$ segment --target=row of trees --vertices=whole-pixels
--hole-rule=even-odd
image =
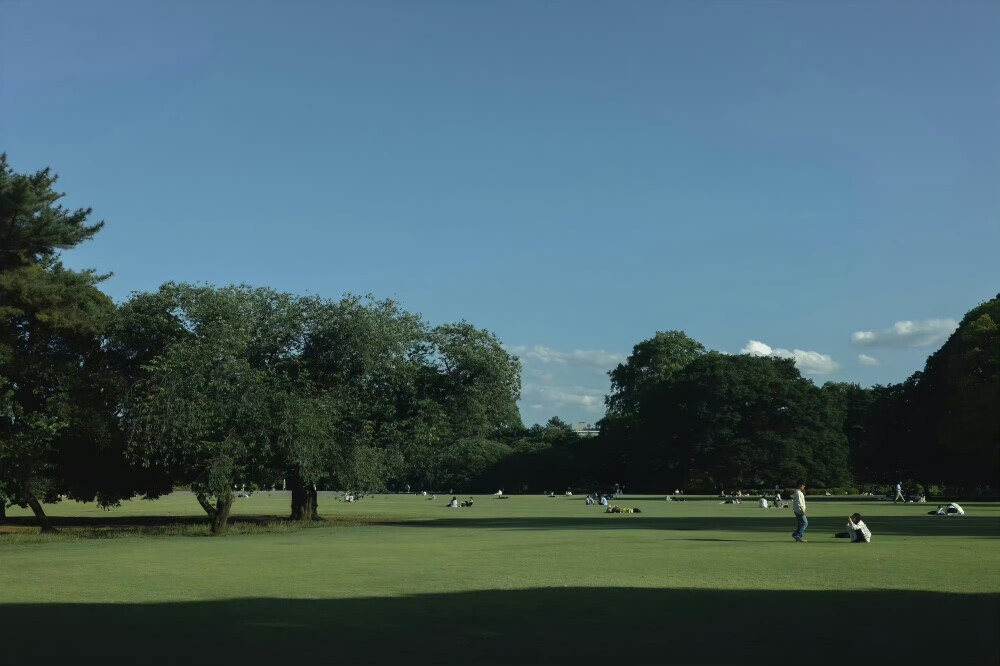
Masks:
[[[235,487],[290,487],[293,518],[307,520],[317,517],[317,488],[332,487],[365,492],[388,488],[523,490],[606,487],[626,481],[631,489],[762,487],[804,476],[818,487],[909,478],[961,486],[995,482],[999,448],[998,299],[973,309],[922,371],[901,384],[868,388],[838,382],[817,386],[800,375],[791,360],[712,352],[680,331],[663,332],[637,344],[626,361],[610,372],[611,387],[598,438],[581,439],[557,418],[526,430],[519,417],[520,365],[491,333],[464,322],[434,327],[393,301],[354,296],[330,300],[243,286],[224,287],[170,283],[116,305],[98,289],[103,275],[64,268],[58,254],[94,237],[103,224],[86,224],[91,210],[64,210],[50,171],[18,175],[0,157],[0,514],[9,503],[29,507],[45,527],[44,503],[66,498],[110,505],[139,494],[152,499],[179,486],[191,488],[210,518],[214,533],[225,533]]]
[[[1000,296],[971,309],[945,344],[929,358],[924,369],[902,383],[864,388],[856,384],[829,382],[819,387],[801,376],[790,359],[723,354],[709,351],[680,331],[662,332],[636,345],[626,361],[610,372],[611,392],[607,398],[607,415],[601,422],[602,472],[641,488],[688,488],[767,487],[804,476],[815,486],[887,485],[901,479],[919,482],[924,488],[949,487],[959,491],[996,484],[1000,455]],[[593,453],[581,450],[581,458],[593,458]]]
[[[235,487],[291,487],[293,519],[317,517],[317,486],[328,485],[372,492],[390,483],[437,487],[461,484],[507,453],[497,441],[523,429],[516,404],[520,393],[520,365],[489,332],[464,322],[433,327],[392,301],[353,296],[334,301],[242,286],[222,287],[168,283],[153,293],[137,293],[117,308],[97,287],[106,276],[64,268],[57,254],[95,236],[102,224],[86,225],[90,210],[68,211],[59,206],[54,177],[46,170],[29,176],[16,173],[0,159],[0,505],[29,506],[45,528],[44,503],[66,498],[111,505],[139,494],[153,499],[179,485],[191,488],[211,520],[213,532],[225,533]]]

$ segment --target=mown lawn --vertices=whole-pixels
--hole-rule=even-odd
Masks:
[[[929,505],[895,505],[868,500],[810,498],[809,544],[793,543],[791,510],[758,509],[751,501],[735,507],[708,500],[667,503],[660,497],[628,497],[618,503],[641,508],[642,514],[610,515],[576,497],[479,497],[471,509],[451,509],[417,496],[377,496],[350,505],[321,495],[320,509],[332,521],[315,528],[265,531],[254,525],[287,514],[288,495],[267,492],[236,501],[245,533],[220,538],[198,537],[201,510],[191,495],[177,494],[152,502],[136,501],[109,512],[71,502],[47,507],[64,534],[51,538],[25,536],[26,512],[14,509],[0,541],[0,663],[462,663],[767,663],[996,664],[1000,659],[1000,503],[969,503],[966,517],[928,517]],[[835,537],[852,511],[860,511],[875,534],[873,544],[857,545]],[[134,527],[188,521],[178,536],[135,536]]]

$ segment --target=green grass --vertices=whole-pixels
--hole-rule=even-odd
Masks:
[[[895,505],[858,498],[810,499],[809,544],[794,544],[792,512],[708,500],[667,503],[660,497],[626,498],[619,503],[642,508],[642,514],[614,515],[584,504],[581,498],[514,497],[507,502],[479,496],[471,509],[452,509],[416,496],[376,496],[348,505],[321,494],[320,510],[331,521],[306,530],[278,519],[289,511],[286,493],[265,493],[237,501],[234,533],[224,538],[190,538],[205,533],[201,510],[192,496],[179,493],[154,502],[134,501],[110,512],[69,502],[47,507],[62,530],[57,536],[36,535],[25,512],[10,510],[14,533],[0,534],[0,631],[16,640],[0,641],[0,663],[169,663],[282,663],[302,659],[324,663],[960,663],[996,663],[1000,657],[1000,503],[969,503],[965,517],[927,516],[930,505]],[[873,544],[859,545],[835,537],[853,511],[861,511],[874,534]],[[863,643],[867,661],[859,661],[850,652],[851,641]]]

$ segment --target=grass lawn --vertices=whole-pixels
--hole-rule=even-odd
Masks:
[[[15,508],[0,540],[0,663],[607,663],[998,664],[1000,653],[1000,503],[968,503],[965,517],[927,516],[930,505],[896,505],[859,498],[810,498],[808,544],[793,543],[791,510],[758,509],[752,501],[736,506],[708,500],[667,503],[660,497],[626,497],[619,504],[642,508],[642,514],[612,515],[575,497],[515,496],[505,501],[480,496],[471,509],[451,509],[417,496],[377,496],[347,505],[321,493],[319,510],[331,521],[318,527],[220,537],[130,535],[123,525],[201,521],[203,514],[192,495],[178,493],[154,502],[134,501],[110,512],[69,502],[47,507],[64,535],[25,537],[29,514]],[[261,520],[288,514],[288,494],[274,492],[237,500],[236,516]],[[853,511],[862,513],[874,534],[873,544],[859,545],[835,537]],[[112,538],[78,538],[109,528]]]

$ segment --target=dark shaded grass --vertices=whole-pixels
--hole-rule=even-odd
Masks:
[[[790,510],[760,509],[760,516],[743,513],[729,517],[685,516],[673,517],[647,516],[640,514],[607,514],[601,511],[590,516],[576,517],[448,518],[392,522],[388,524],[407,527],[490,528],[540,530],[565,529],[643,529],[681,531],[719,531],[773,533],[777,530],[792,531],[795,527],[795,519]],[[947,536],[1000,538],[1000,519],[982,516],[883,516],[865,513],[865,521],[876,535],[925,537]],[[810,517],[808,535],[843,532],[847,517]]]
[[[471,518],[466,515],[428,519],[400,519],[389,516],[333,516],[310,522],[293,521],[273,516],[236,516],[230,519],[231,531],[236,534],[292,531],[308,527],[365,525],[377,524],[406,527],[463,528],[490,528],[523,530],[582,529],[638,529],[680,531],[721,531],[773,533],[787,524],[789,533],[796,525],[791,511],[762,509],[760,515],[750,514],[740,513],[731,517],[691,516],[666,517],[637,514],[610,515],[597,508],[590,516],[558,517],[517,517]],[[129,536],[200,535],[208,525],[207,519],[200,516],[161,516],[57,517],[51,519],[53,527],[71,532],[76,531],[84,538],[120,533]],[[876,535],[924,537],[946,536],[1000,538],[1000,519],[983,516],[880,515],[866,512],[865,519]],[[825,516],[810,518],[808,535],[843,532],[846,518]],[[9,517],[2,531],[36,530],[32,516]]]
[[[50,533],[40,533],[33,517],[20,516],[8,518],[4,525],[0,525],[0,543],[43,542],[71,539],[84,539],[179,536],[210,536],[208,519],[201,516],[172,516],[52,517],[49,522],[57,531]],[[271,516],[250,516],[243,515],[229,518],[229,534],[265,534],[291,532],[309,528],[337,526],[353,526],[369,524],[374,521],[364,516],[335,516],[312,521],[299,521]]]
[[[349,664],[848,664],[996,664],[1000,659],[1000,595],[891,591],[745,591],[606,588],[550,588],[334,600],[259,599],[149,604],[0,604],[0,664],[107,663],[269,664],[274,663]]]

